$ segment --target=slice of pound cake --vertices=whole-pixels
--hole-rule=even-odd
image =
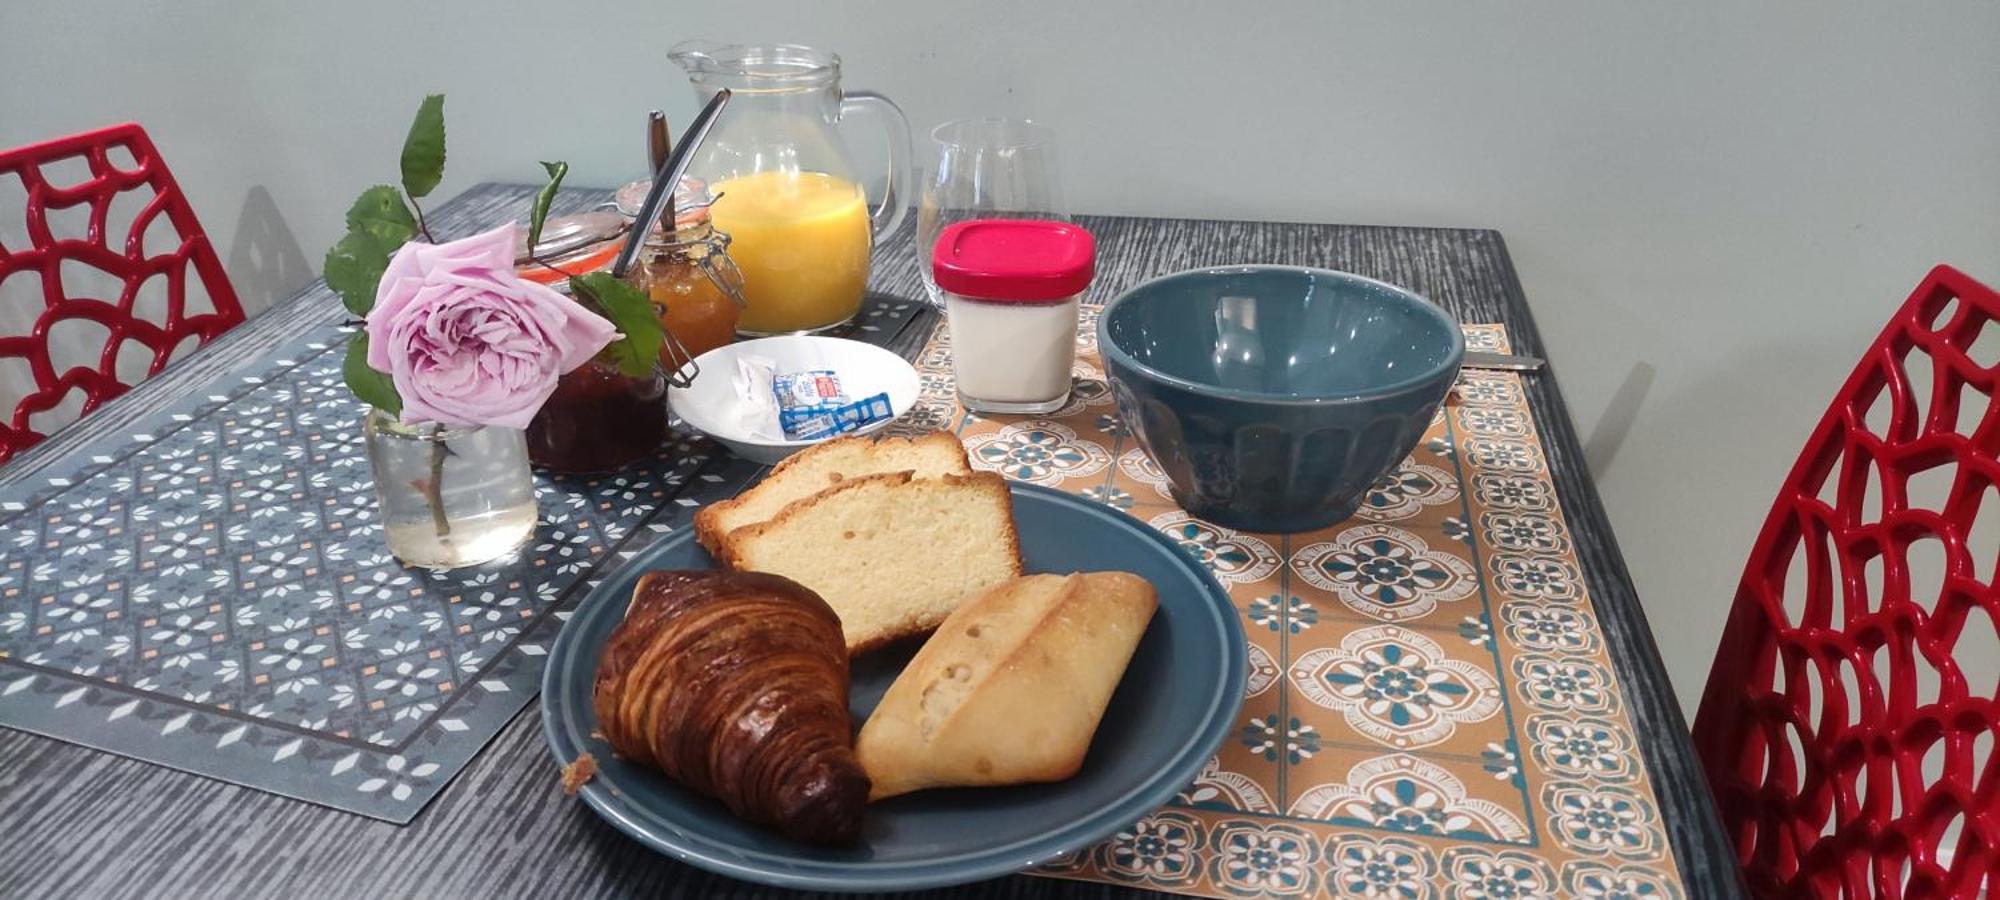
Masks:
[[[935,629],[964,599],[1021,575],[1022,565],[1006,479],[989,472],[921,478],[904,471],[852,478],[789,505],[770,519],[732,530],[723,539],[717,556],[730,568],[783,575],[817,592],[839,616],[850,655]]]
[[[758,484],[734,498],[711,504],[699,511],[694,520],[698,541],[719,557],[724,537],[738,528],[771,519],[789,505],[849,479],[878,474],[908,472],[919,478],[933,478],[947,474],[962,475],[971,473],[965,448],[956,436],[941,430],[910,437],[887,437],[857,436],[835,439],[797,453],[780,463]]]

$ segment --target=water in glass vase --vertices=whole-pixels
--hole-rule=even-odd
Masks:
[[[406,564],[425,568],[448,569],[479,564],[507,555],[521,546],[532,534],[538,513],[523,431],[496,427],[451,428],[428,424],[405,425],[378,411],[371,410],[364,427],[376,486],[383,531],[390,551]]]

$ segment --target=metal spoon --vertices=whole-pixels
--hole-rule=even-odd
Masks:
[[[1538,371],[1546,365],[1545,360],[1539,357],[1475,351],[1469,351],[1464,354],[1462,368],[1528,372]]]
[[[725,88],[718,91],[690,125],[660,171],[655,172],[653,182],[634,222],[625,244],[613,266],[612,275],[624,278],[641,252],[645,238],[659,222],[666,200],[690,164],[695,150],[702,144],[731,95],[731,91]]]
[[[671,204],[674,189],[690,164],[694,151],[704,140],[731,94],[730,89],[720,89],[691,124],[678,146],[673,147],[654,172],[653,182],[611,271],[614,278],[624,279],[642,251],[646,240]],[[686,361],[667,374],[668,384],[685,389],[699,374],[699,366],[670,330],[662,334],[671,359]],[[657,157],[659,148],[664,148],[666,127],[663,115],[655,110],[649,117],[649,151]]]

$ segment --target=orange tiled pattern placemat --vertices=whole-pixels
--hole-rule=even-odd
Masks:
[[[1328,530],[1290,535],[1240,533],[1192,518],[1171,502],[1162,473],[1121,425],[1095,350],[1095,308],[1084,309],[1074,395],[1067,407],[1047,417],[968,416],[954,400],[947,330],[941,325],[918,362],[925,396],[899,429],[955,428],[977,466],[1076,493],[1126,512],[1177,539],[1228,587],[1249,638],[1251,673],[1239,722],[1215,760],[1174,802],[1114,837],[1042,873],[1206,896],[1361,896],[1402,900],[1563,896],[1662,900],[1684,896],[1650,786],[1516,374],[1468,372],[1410,460],[1376,484],[1357,516]],[[1506,352],[1508,339],[1500,325],[1466,326],[1469,347]]]

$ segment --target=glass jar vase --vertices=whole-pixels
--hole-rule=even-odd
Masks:
[[[613,364],[594,359],[560,378],[555,389],[525,430],[528,459],[556,474],[607,474],[656,453],[668,437],[665,375],[657,366],[645,377],[626,376]]]
[[[523,431],[497,427],[452,427],[434,424],[405,424],[379,410],[371,409],[364,420],[364,435],[375,482],[383,531],[390,552],[407,565],[436,569],[452,569],[491,561],[515,551],[533,534],[538,510]]]

